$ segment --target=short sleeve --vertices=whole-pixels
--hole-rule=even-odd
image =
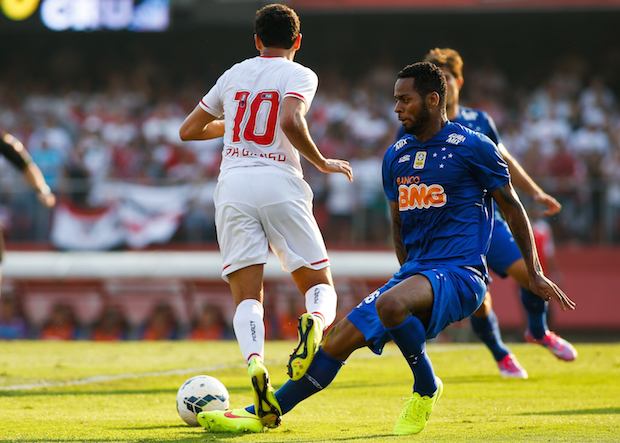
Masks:
[[[306,103],[306,107],[309,109],[316,93],[318,86],[318,76],[310,69],[299,65],[299,69],[294,71],[287,81],[285,90],[284,97],[295,97],[302,100]]]
[[[510,181],[510,177],[507,164],[496,145],[485,135],[477,133],[472,138],[474,141],[469,156],[469,166],[474,176],[484,188],[493,191],[504,185]]]
[[[223,102],[221,98],[220,92],[222,77],[220,77],[216,83],[199,102],[200,107],[205,111],[212,115],[216,117],[221,117],[224,113]]]
[[[485,112],[483,115],[487,123],[488,127],[488,133],[485,134],[497,145],[502,142],[501,141],[500,136],[495,123],[491,116]]]
[[[397,191],[395,187],[391,169],[391,156],[388,154],[391,152],[391,148],[389,148],[384,156],[382,166],[382,174],[383,186],[386,196],[389,201],[396,202],[398,199]]]

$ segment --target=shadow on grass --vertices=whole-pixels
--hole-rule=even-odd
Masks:
[[[290,443],[293,441],[296,443],[313,443],[347,441],[361,441],[365,440],[373,442],[377,441],[379,442],[388,439],[393,442],[394,436],[393,434],[374,434],[376,435],[355,436],[339,438],[330,437],[322,438],[318,437],[309,439],[293,439],[289,436],[282,435],[281,439],[275,440],[270,439],[269,443]],[[203,442],[208,441],[227,441],[246,436],[246,434],[238,434],[211,432],[207,432],[201,441]],[[182,441],[180,440],[174,440],[175,443]]]
[[[118,389],[118,388],[107,390],[103,389],[95,390],[90,390],[82,385],[74,385],[76,386],[56,387],[42,387],[31,390],[0,391],[0,398],[5,397],[9,398],[14,397],[74,396],[97,395],[126,395],[143,394],[148,395],[171,394],[176,396],[177,388],[143,389]],[[247,388],[243,387],[233,388],[228,389],[230,394],[242,393],[249,392],[250,388],[249,385]]]
[[[45,443],[112,443],[116,442],[129,443],[150,443],[154,442],[179,443],[199,443],[223,441],[233,441],[237,439],[245,440],[246,434],[210,433],[206,432],[197,436],[175,436],[159,439],[155,438],[141,439],[79,439],[73,440],[61,439],[45,439]],[[327,437],[329,438],[316,438],[301,440],[293,440],[297,443],[314,443],[344,441],[361,441],[365,440],[374,442],[375,441],[379,442],[388,439],[392,440],[395,436],[379,434],[380,435],[373,435],[339,438]],[[16,440],[10,440],[14,443],[40,443],[41,439],[18,439]],[[268,440],[272,443],[291,443],[291,438],[283,435],[281,440]]]
[[[620,414],[620,407],[608,407],[606,408],[580,409],[573,410],[557,411],[548,411],[528,412],[516,414],[513,415],[525,416],[548,415],[560,415],[558,416],[567,415],[615,415]]]

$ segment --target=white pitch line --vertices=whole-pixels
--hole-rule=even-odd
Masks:
[[[113,375],[99,375],[71,381],[47,382],[43,381],[38,383],[6,386],[0,386],[0,391],[29,390],[52,387],[60,387],[75,386],[106,382],[110,381],[144,377],[153,377],[206,372],[235,368],[245,368],[246,364],[240,363],[238,364],[222,364],[190,368],[176,369],[166,371],[162,371],[141,373],[129,373]],[[448,352],[467,349],[478,348],[482,345],[460,344],[431,346],[430,353]],[[352,356],[349,360],[361,360],[371,358],[380,357],[374,354],[363,354],[365,355]],[[397,351],[383,353],[382,356],[392,356],[401,355]],[[269,366],[283,363],[281,362],[267,362]]]
[[[0,391],[29,390],[50,387],[61,387],[83,385],[141,377],[152,377],[185,374],[195,372],[207,372],[238,367],[244,367],[247,365],[241,364],[218,364],[220,365],[198,367],[190,368],[176,369],[165,371],[138,373],[130,373],[114,375],[103,375],[88,377],[81,379],[71,381],[55,382],[41,382],[33,384],[29,384],[6,386],[0,386]]]

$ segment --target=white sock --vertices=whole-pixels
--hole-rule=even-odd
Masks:
[[[258,356],[264,361],[265,332],[264,319],[264,307],[258,300],[252,299],[247,299],[238,304],[233,320],[233,327],[241,352],[247,364],[252,357]]]
[[[337,295],[334,288],[328,284],[318,284],[309,289],[305,294],[305,304],[307,312],[315,315],[318,319],[323,330],[330,326],[336,318],[337,299]]]

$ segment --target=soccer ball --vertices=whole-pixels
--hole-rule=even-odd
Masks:
[[[189,426],[198,426],[197,414],[203,411],[220,410],[226,410],[229,406],[229,394],[226,388],[219,380],[214,377],[206,375],[199,375],[191,378],[184,382],[177,392],[177,409],[180,416]]]

